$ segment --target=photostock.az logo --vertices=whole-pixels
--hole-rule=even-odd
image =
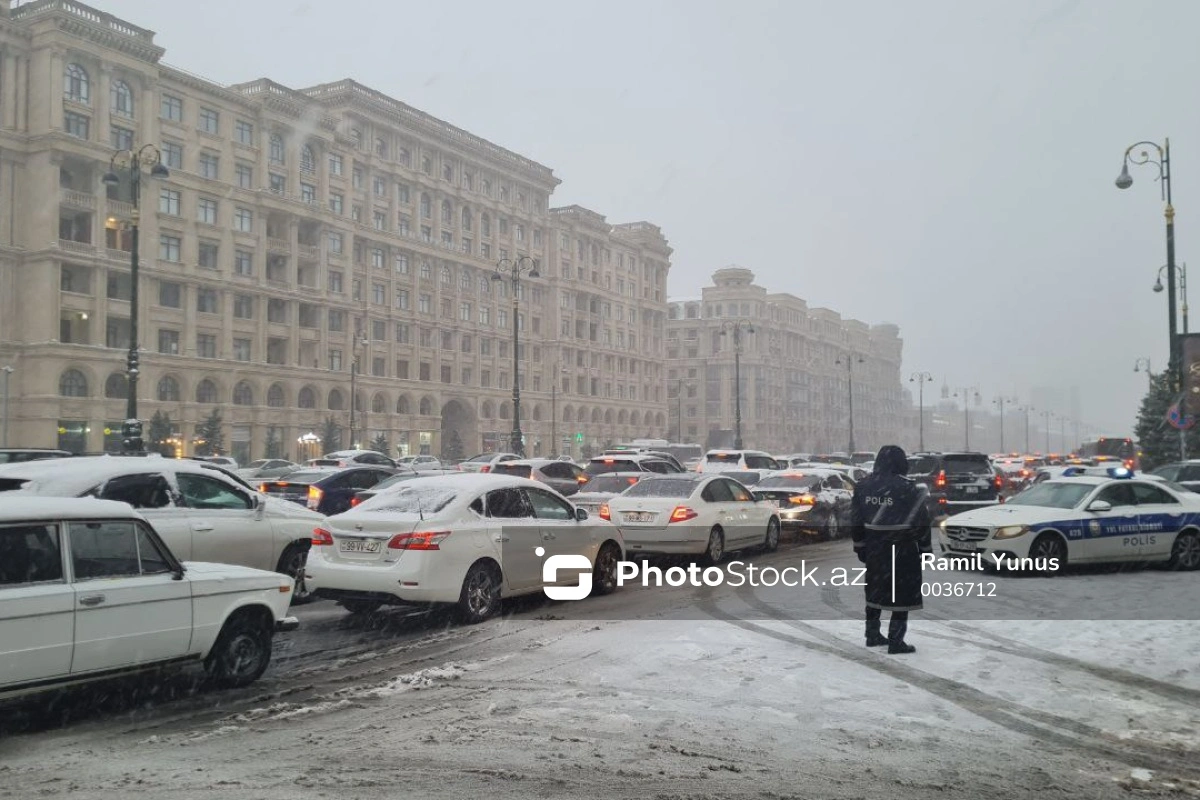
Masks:
[[[548,598],[554,600],[581,600],[587,598],[592,590],[592,563],[586,556],[579,554],[552,555],[544,561],[542,570],[543,590]],[[574,586],[557,586],[559,569],[564,570],[578,570],[578,584]],[[534,551],[539,558],[545,555],[545,549],[539,546]]]

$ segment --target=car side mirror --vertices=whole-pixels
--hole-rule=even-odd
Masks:
[[[1101,500],[1095,500],[1085,509],[1090,512],[1107,512],[1112,510],[1112,506],[1109,502]]]
[[[577,507],[575,510],[575,516],[576,520],[581,522],[585,521],[589,518],[589,514],[587,510],[583,508]]]
[[[264,517],[265,511],[265,497],[260,494],[256,493],[252,495],[253,506],[255,513],[255,519],[260,520]]]

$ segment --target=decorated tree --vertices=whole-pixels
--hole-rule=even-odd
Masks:
[[[172,438],[173,430],[169,415],[161,411],[156,411],[150,420],[146,437],[152,452],[157,452],[166,457],[173,457],[175,452],[168,440]]]
[[[219,455],[224,452],[223,439],[223,420],[219,410],[214,408],[210,414],[197,428],[196,434],[199,439],[195,451],[197,455],[206,456]]]

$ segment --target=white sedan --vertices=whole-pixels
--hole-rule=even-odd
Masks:
[[[1168,482],[1130,473],[1122,469],[1110,470],[1112,477],[1097,475],[1091,470],[1079,469],[1037,484],[1002,504],[958,514],[941,522],[939,539],[943,552],[952,556],[970,556],[980,560],[982,566],[1013,566],[1027,571],[1055,574],[1068,564],[1135,561],[1166,562],[1175,569],[1200,570],[1200,496]]]
[[[143,517],[123,503],[85,498],[8,497],[0,498],[0,699],[173,664],[203,663],[213,677],[224,685],[239,686],[254,682],[269,665],[274,632],[296,628],[299,622],[285,615],[291,599],[292,580],[276,573],[225,564],[180,562]]]
[[[181,559],[237,564],[289,574],[296,580],[294,603],[309,599],[303,581],[303,566],[313,528],[324,516],[286,501],[263,496],[210,463],[187,459],[170,459],[155,455],[145,457],[97,456],[0,465],[0,499],[34,496],[76,497],[85,496],[124,502],[141,512]]]
[[[582,568],[557,570],[547,579],[547,560],[553,556],[582,557],[589,566],[593,594],[608,594],[616,589],[618,562],[624,557],[620,531],[609,523],[589,516],[543,484],[527,479],[495,475],[459,475],[411,479],[385,490],[348,511],[326,519],[314,533],[306,570],[308,587],[316,596],[335,600],[353,614],[369,613],[382,605],[456,604],[466,622],[480,622],[498,612],[502,598],[542,591],[548,585],[579,586]]]
[[[601,508],[600,516],[619,525],[629,552],[670,555],[700,555],[709,564],[720,562],[726,552],[752,546],[761,546],[768,551],[778,549],[780,522],[776,503],[758,500],[741,484],[720,474],[708,472],[647,476]]]

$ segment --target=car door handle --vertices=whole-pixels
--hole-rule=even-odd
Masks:
[[[90,595],[88,596],[84,596],[79,598],[80,605],[87,606],[97,606],[101,604],[105,601],[105,595]]]
[[[494,541],[501,543],[510,542],[511,537],[504,535],[494,535]]]
[[[556,535],[554,533],[546,531],[542,531],[542,539],[548,541],[552,539],[556,539]]]
[[[192,527],[194,531],[212,531],[215,527],[210,523],[193,523]]]

